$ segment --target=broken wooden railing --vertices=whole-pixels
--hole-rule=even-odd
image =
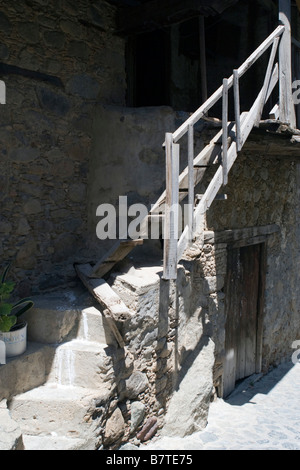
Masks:
[[[284,25],[280,25],[249,57],[239,68],[233,71],[233,75],[229,78],[224,80],[222,86],[192,115],[173,133],[167,133],[165,138],[166,164],[166,190],[152,208],[149,214],[154,215],[164,212],[164,279],[177,279],[177,265],[184,252],[195,240],[203,237],[204,217],[222,186],[227,184],[229,172],[239,152],[245,143],[253,127],[258,125],[261,119],[264,107],[278,81],[281,80],[280,88],[287,87],[292,85],[283,82],[279,72],[280,66],[275,60],[279,43],[286,29]],[[240,79],[269,48],[271,49],[263,85],[250,110],[241,114],[239,83]],[[194,152],[194,125],[220,100],[222,100],[222,129],[208,145],[195,157]],[[206,168],[213,163],[220,163],[205,192],[202,196],[198,204],[195,204],[194,188],[203,178]],[[188,136],[188,167],[179,175],[180,139],[187,134]],[[179,203],[188,196],[188,213],[187,222],[181,234],[178,233],[179,221]],[[228,122],[228,92],[233,87],[235,122]],[[282,56],[279,52],[279,61]],[[282,92],[281,97],[286,96]],[[280,106],[286,106],[280,102]]]

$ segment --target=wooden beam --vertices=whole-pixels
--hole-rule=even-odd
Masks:
[[[292,94],[292,68],[291,45],[291,0],[279,0],[279,20],[282,25],[284,25],[285,29],[280,42],[279,49],[279,93],[280,121],[289,124],[295,128],[296,126],[295,112]]]
[[[262,116],[263,110],[265,104],[269,86],[272,75],[274,60],[275,62],[275,57],[278,47],[279,39],[278,37],[274,39],[274,40],[266,72],[263,86],[261,100],[259,106],[258,114],[257,119],[255,124],[258,126]]]
[[[90,277],[99,278],[103,277],[107,273],[111,270],[116,263],[122,260],[137,246],[144,244],[142,239],[133,240],[127,239],[129,240],[118,240],[112,247],[95,265],[92,269],[90,273]]]
[[[89,275],[92,268],[88,263],[84,265],[75,265],[75,269],[79,278],[80,278],[84,285],[102,307],[102,311],[101,312],[108,321],[108,323],[119,345],[123,348],[125,345],[121,335],[117,327],[116,322],[125,321],[132,318],[132,314],[121,299],[103,279],[90,279]]]
[[[272,109],[269,114],[270,119],[278,120],[279,118],[279,105],[277,102]]]

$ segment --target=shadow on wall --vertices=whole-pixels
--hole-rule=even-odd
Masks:
[[[99,241],[96,237],[96,226],[100,219],[96,215],[96,208],[102,204],[111,204],[118,210],[119,196],[127,196],[129,205],[140,203],[150,208],[165,189],[165,157],[162,145],[165,139],[165,132],[173,132],[186,117],[186,113],[177,113],[169,107],[128,108],[113,106],[98,106],[95,111],[93,126],[93,143],[91,152],[88,188],[88,229],[92,247],[102,255],[115,241],[111,240]]]

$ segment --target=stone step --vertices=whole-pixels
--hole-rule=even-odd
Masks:
[[[66,438],[84,439],[89,447],[97,448],[101,443],[101,438],[99,430],[102,424],[102,419],[111,398],[110,392],[104,387],[97,390],[91,390],[78,387],[72,387],[56,386],[48,384],[16,396],[12,399],[9,405],[11,416],[19,425],[24,435],[37,436],[62,436]]]
[[[44,384],[49,375],[54,357],[55,351],[52,347],[43,344],[28,342],[27,351],[20,356],[12,358],[8,358],[6,364],[0,366],[0,400],[5,399],[9,400],[13,396]]]
[[[114,336],[105,318],[102,314],[99,305],[97,309],[97,307],[92,306],[82,309],[77,333],[77,338],[109,345],[116,345],[116,341]]]
[[[69,438],[62,436],[46,435],[48,436],[35,436],[23,434],[23,440],[24,450],[27,451],[38,450],[43,451],[54,450],[93,450],[93,446],[89,449],[89,444],[85,439]]]
[[[101,312],[99,305],[95,306],[95,301],[90,294],[86,292],[76,297],[76,293],[72,291],[67,293],[51,293],[44,296],[33,297],[34,307],[27,312],[24,317],[28,324],[28,337],[29,341],[47,344],[57,344],[77,338],[85,339],[107,344],[115,344],[115,338]]]
[[[0,451],[15,450],[24,450],[24,443],[23,443],[21,430],[17,423],[12,419],[8,409],[6,400],[2,400],[0,403]]]
[[[110,390],[114,385],[114,373],[111,347],[110,348],[105,344],[76,339],[58,346],[55,351],[55,356],[47,382],[65,386],[70,386],[96,389],[104,384]]]

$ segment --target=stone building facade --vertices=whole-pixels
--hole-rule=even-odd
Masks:
[[[111,246],[111,241],[100,242],[96,236],[96,207],[103,202],[117,205],[119,195],[127,195],[130,203],[141,202],[149,206],[164,189],[165,163],[162,147],[165,132],[173,132],[201,101],[200,91],[189,83],[192,75],[196,81],[200,66],[194,55],[186,54],[186,29],[176,24],[170,26],[172,77],[168,99],[152,106],[135,106],[129,78],[131,67],[128,36],[116,33],[118,2],[95,1],[39,0],[14,1],[0,0],[0,75],[7,88],[6,105],[1,106],[0,212],[1,266],[12,260],[12,273],[20,295],[46,295],[51,291],[76,287],[79,283],[73,263],[95,261]],[[291,153],[278,143],[275,152],[266,147],[245,147],[230,173],[225,200],[214,202],[207,214],[204,247],[195,247],[187,252],[179,266],[177,282],[161,281],[161,247],[159,242],[148,243],[107,277],[107,281],[134,315],[118,325],[127,349],[116,353],[117,369],[109,361],[108,380],[116,385],[104,418],[104,444],[112,447],[131,437],[130,426],[141,405],[147,417],[158,417],[160,425],[168,435],[191,433],[205,423],[210,400],[224,393],[224,359],[227,353],[229,252],[251,246],[260,246],[259,310],[257,322],[254,372],[265,371],[292,356],[292,342],[300,338],[299,256],[300,228],[298,219],[300,170],[297,152]],[[228,63],[238,63],[261,42],[274,15],[260,1],[256,2],[262,13],[254,31],[250,30],[247,18],[251,2],[244,0],[222,14],[223,28],[236,29],[241,25],[248,26],[235,56],[220,62],[208,55],[213,91],[219,74],[227,73]],[[185,107],[183,90],[186,86],[194,101]],[[207,135],[199,132],[199,148],[206,143]],[[210,16],[207,21],[211,29],[214,24]],[[259,82],[259,70],[254,78]]]

